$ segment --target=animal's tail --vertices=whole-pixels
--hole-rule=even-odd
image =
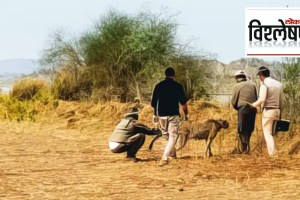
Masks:
[[[154,124],[156,129],[157,128],[161,130],[161,127],[159,121],[159,117],[157,116],[153,116],[152,121]],[[152,149],[155,141],[163,135],[161,133],[160,135],[156,135],[152,140],[148,148],[150,152]]]
[[[150,152],[152,150],[154,142],[160,137],[162,136],[160,135],[156,135],[152,140],[148,148]]]

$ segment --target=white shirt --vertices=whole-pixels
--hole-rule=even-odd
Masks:
[[[111,141],[109,141],[109,147],[111,150],[114,149],[120,145],[120,143]]]
[[[259,93],[259,97],[257,101],[252,104],[252,105],[256,107],[259,106],[276,108],[280,108],[280,99],[282,87],[282,84],[278,81],[269,77],[266,77],[263,82],[261,82]]]

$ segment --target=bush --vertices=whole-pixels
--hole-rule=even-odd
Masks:
[[[56,76],[52,87],[53,94],[55,98],[65,100],[78,100],[85,99],[91,96],[92,92],[92,86],[93,84],[89,77],[85,74],[85,69],[78,70],[76,77],[73,72],[69,69],[67,67],[63,67]]]
[[[45,80],[37,79],[23,79],[14,83],[12,92],[9,94],[0,94],[0,119],[17,120],[18,122],[26,120],[35,121],[37,114],[46,110],[53,109],[57,108],[58,102],[54,100],[54,98],[48,85]]]
[[[33,98],[39,94],[49,91],[49,87],[44,80],[38,79],[23,79],[14,83],[12,92],[11,93],[12,97],[13,97],[21,101],[30,100],[35,99]]]
[[[19,122],[28,119],[32,121],[35,121],[35,115],[37,114],[37,110],[35,108],[34,104],[30,101],[20,101],[14,97],[10,95],[2,94],[0,94],[0,119],[7,119],[11,120],[15,119]]]

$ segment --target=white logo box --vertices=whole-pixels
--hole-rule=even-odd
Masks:
[[[300,8],[245,8],[245,56],[247,57],[268,56],[273,57],[277,56],[282,57],[300,57]]]

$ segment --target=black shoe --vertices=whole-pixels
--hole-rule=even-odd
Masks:
[[[247,143],[242,143],[242,153],[247,154],[247,152],[249,152],[248,146]]]
[[[244,151],[245,154],[249,154],[250,152],[250,147],[247,143],[246,149]]]
[[[126,156],[128,157],[124,158],[128,161],[137,162],[141,161],[142,159],[135,157]]]

